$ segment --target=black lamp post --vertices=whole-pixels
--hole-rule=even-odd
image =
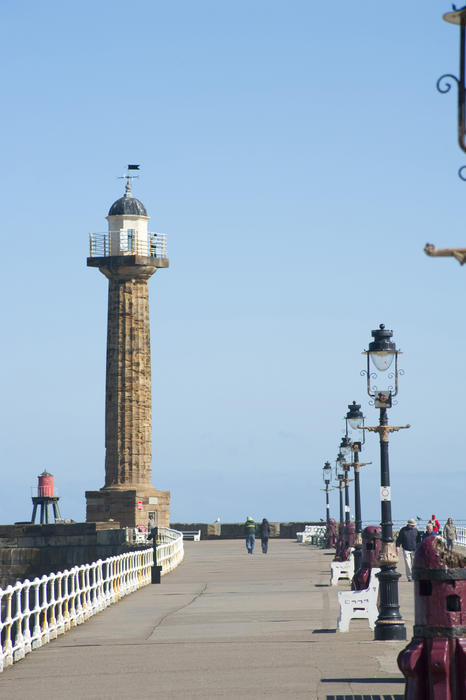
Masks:
[[[348,475],[350,468],[349,459],[351,452],[351,442],[347,436],[344,436],[340,443],[337,461],[339,461],[344,473],[345,497],[345,525],[350,525],[349,485],[350,480]]]
[[[466,110],[465,106],[466,96],[465,76],[466,54],[465,46],[466,40],[466,6],[457,10],[454,5],[454,11],[445,13],[442,17],[446,22],[460,26],[460,49],[459,78],[451,74],[442,75],[437,82],[437,89],[443,93],[449,92],[451,88],[451,83],[447,81],[450,79],[456,81],[458,89],[458,142],[461,149],[466,153]],[[466,180],[465,170],[466,166],[462,166],[458,173],[462,180]]]
[[[398,368],[398,357],[400,353],[391,339],[393,334],[391,330],[386,330],[382,323],[377,330],[372,331],[373,340],[369,345],[369,350],[364,352],[367,357],[367,369],[362,373],[367,375],[367,392],[373,400],[373,405],[380,410],[379,425],[374,427],[364,426],[364,430],[379,433],[380,445],[381,487],[380,491],[381,505],[382,546],[378,564],[381,569],[378,575],[380,583],[380,607],[374,635],[375,640],[406,640],[406,627],[399,611],[398,582],[400,575],[395,568],[398,560],[394,542],[391,516],[391,493],[389,469],[389,433],[411,426],[388,426],[387,409],[392,406],[392,398],[398,394],[398,377],[401,372]],[[371,383],[380,373],[387,372],[395,360],[394,368],[388,374],[389,380],[394,380],[394,387],[390,386],[385,390],[380,390]],[[370,362],[371,361],[377,372],[371,371]]]
[[[341,463],[343,460],[342,455],[339,454],[336,459],[335,472],[335,476],[338,482],[339,496],[339,522],[341,528],[344,521],[343,496],[344,482],[345,478]]]
[[[362,551],[362,524],[361,507],[360,484],[360,467],[371,463],[372,462],[364,463],[359,462],[359,453],[364,442],[364,430],[362,442],[351,442],[352,454],[352,461],[350,464],[354,470],[354,476],[355,518],[355,535],[353,556],[355,564],[355,570],[359,569],[361,565]],[[346,425],[346,432],[348,438],[348,430],[357,430],[360,426],[364,427],[364,417],[360,405],[353,401],[351,405],[348,405],[348,411],[345,417]]]
[[[323,467],[323,477],[325,485],[325,489],[324,489],[326,496],[326,520],[327,528],[329,525],[330,518],[329,503],[329,484],[330,484],[332,468],[328,460]]]

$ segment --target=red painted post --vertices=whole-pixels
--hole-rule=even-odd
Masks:
[[[439,537],[432,535],[424,540],[416,551],[413,564],[413,577],[415,588],[415,622],[412,642],[398,655],[398,665],[406,679],[405,700],[466,700],[466,557],[455,551],[449,552],[445,542]]]
[[[337,526],[335,518],[330,518],[327,525],[325,537],[326,543],[326,548],[331,548],[335,547],[337,539]]]
[[[368,585],[370,576],[371,568],[376,567],[381,548],[381,526],[367,526],[362,532],[362,543],[361,566],[355,573],[353,577],[352,586],[352,590],[364,590]]]

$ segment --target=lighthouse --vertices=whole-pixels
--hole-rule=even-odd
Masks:
[[[160,526],[169,526],[169,492],[157,490],[152,484],[151,470],[152,452],[152,401],[149,302],[148,281],[158,269],[169,267],[165,234],[149,232],[149,218],[145,207],[132,193],[133,170],[137,170],[139,166],[129,165],[124,195],[113,203],[107,215],[108,229],[105,233],[90,233],[90,253],[86,263],[90,267],[96,267],[108,280],[108,301],[105,411],[105,483],[100,491],[86,491],[86,520],[90,522],[115,520],[123,527],[146,525],[150,516]]]

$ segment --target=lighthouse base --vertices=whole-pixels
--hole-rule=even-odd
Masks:
[[[97,522],[112,521],[119,522],[121,527],[130,527],[147,526],[149,517],[155,515],[157,527],[169,527],[170,521],[169,509],[170,505],[170,492],[157,490],[153,486],[130,489],[123,489],[112,487],[105,487],[97,491],[86,491],[86,522]]]

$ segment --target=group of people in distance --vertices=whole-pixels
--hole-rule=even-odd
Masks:
[[[251,516],[248,516],[244,525],[244,530],[247,552],[253,555],[255,543],[256,531],[257,526],[254,520]],[[268,543],[270,535],[270,526],[267,519],[263,518],[262,522],[258,525],[260,539],[261,539],[262,552],[266,554],[268,550]]]
[[[405,563],[406,575],[409,582],[412,578],[412,567],[414,555],[417,546],[427,537],[434,535],[440,536],[440,524],[434,513],[427,524],[424,532],[419,532],[416,527],[416,521],[412,518],[408,520],[406,525],[400,529],[396,541],[397,552],[402,549]],[[453,550],[454,542],[457,536],[456,528],[451,517],[449,517],[443,528],[442,535],[447,544],[447,548],[451,551]]]

